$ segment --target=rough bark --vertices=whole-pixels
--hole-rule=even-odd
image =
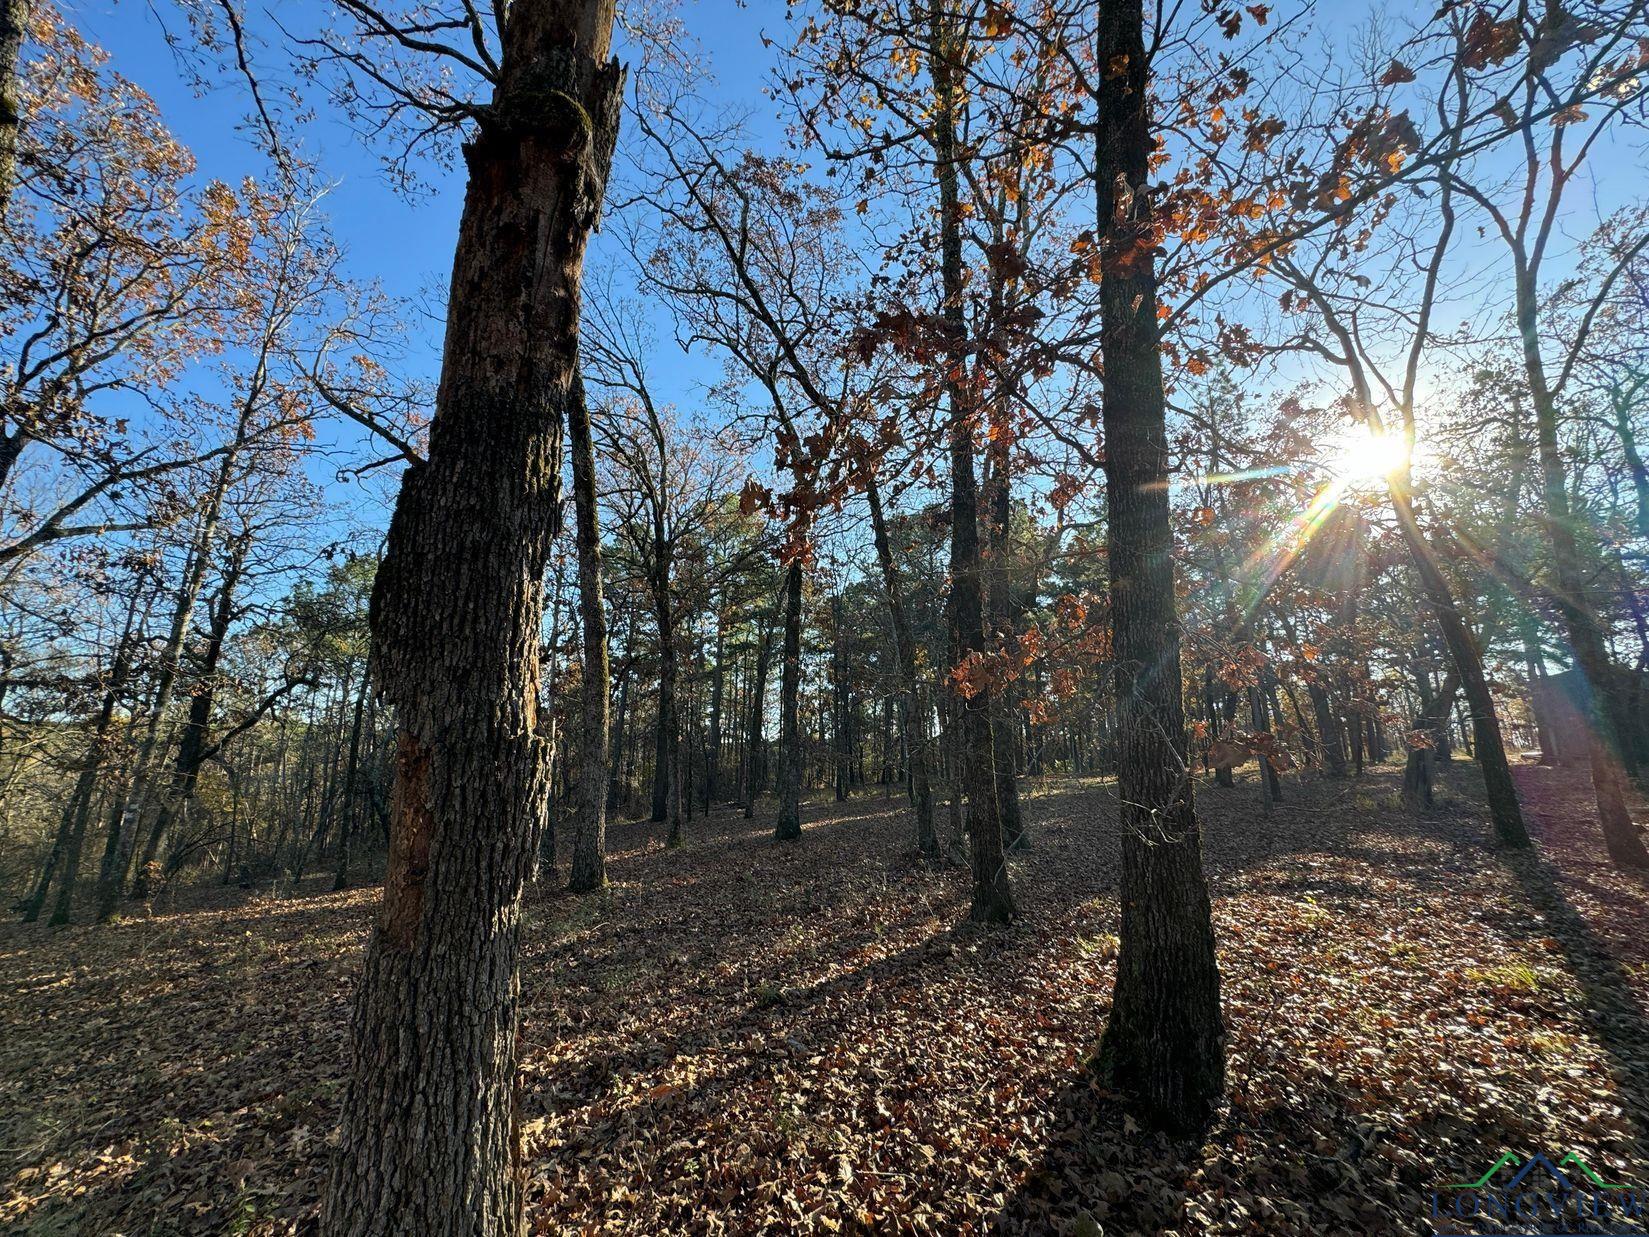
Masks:
[[[499,77],[489,117],[465,152],[470,174],[452,275],[443,367],[427,458],[406,473],[373,593],[371,618],[378,689],[398,719],[385,894],[355,1002],[349,1075],[338,1153],[325,1193],[321,1228],[325,1234],[520,1235],[524,1192],[516,1092],[520,908],[548,807],[547,746],[538,710],[543,569],[558,519],[561,425],[576,391],[579,298],[585,240],[598,215],[618,120],[623,70],[609,59],[613,0],[524,0],[508,8]]]
[[[778,778],[779,804],[774,833],[777,840],[794,840],[801,838],[800,801],[801,764],[799,710],[800,686],[800,641],[803,585],[804,581],[802,565],[798,557],[787,569],[781,689],[781,711]]]
[[[29,0],[0,0],[0,219],[7,215],[17,176],[17,147],[21,127],[19,67],[22,46],[27,34],[32,7]],[[0,471],[0,483],[4,482],[4,471]],[[9,467],[10,460],[0,462]]]
[[[596,489],[595,458],[589,413],[581,379],[576,379],[568,408],[569,440],[573,474],[579,602],[583,656],[581,688],[582,717],[579,732],[577,811],[574,845],[568,888],[575,892],[587,892],[605,885],[605,834],[609,770],[610,668]]]
[[[940,264],[943,299],[941,314],[953,353],[943,359],[950,422],[948,431],[951,480],[951,604],[956,626],[959,661],[984,656],[986,647],[978,497],[973,439],[978,408],[974,395],[962,376],[966,332],[956,125],[959,89],[960,34],[946,5],[935,3],[932,15],[930,71],[935,97],[932,139],[939,193]],[[992,691],[987,683],[975,681],[971,696],[953,686],[953,711],[961,750],[961,774],[967,797],[967,826],[973,878],[970,918],[976,922],[1007,923],[1016,913],[1009,884],[998,804],[992,726]]]
[[[1148,1122],[1173,1130],[1194,1130],[1207,1121],[1224,1086],[1224,1034],[1210,909],[1188,765],[1169,512],[1165,408],[1153,250],[1157,243],[1149,205],[1149,161],[1153,148],[1147,114],[1148,67],[1141,0],[1101,0],[1098,18],[1097,63],[1114,67],[1102,77],[1096,104],[1097,144],[1095,168],[1102,266],[1101,313],[1110,577],[1118,720],[1118,775],[1122,833],[1120,949],[1114,1002],[1096,1063],[1113,1086],[1130,1096]]]

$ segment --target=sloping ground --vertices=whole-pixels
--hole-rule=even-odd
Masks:
[[[614,888],[585,900],[546,890],[533,901],[526,956],[525,1095],[533,1225],[541,1233],[785,1232],[1432,1233],[1431,1190],[1477,1177],[1505,1151],[1576,1152],[1611,1181],[1649,1183],[1649,889],[1609,871],[1576,773],[1520,768],[1540,856],[1510,856],[1487,847],[1482,811],[1458,789],[1425,821],[1403,816],[1387,772],[1353,783],[1305,782],[1265,816],[1253,784],[1202,792],[1230,1034],[1230,1102],[1201,1146],[1141,1134],[1080,1067],[1106,1016],[1114,960],[1114,797],[1097,783],[1046,783],[1026,799],[1035,848],[1013,867],[1023,922],[991,933],[958,927],[966,902],[961,873],[924,873],[907,860],[909,822],[896,800],[813,806],[802,842],[782,848],[732,812],[695,822],[687,850],[667,853],[646,825],[614,829]],[[377,891],[238,902],[213,889],[218,902],[104,930],[0,928],[0,1229],[36,1233],[283,1233],[311,1228],[339,1094],[349,990]],[[1496,1231],[1451,1219],[1443,1231]]]

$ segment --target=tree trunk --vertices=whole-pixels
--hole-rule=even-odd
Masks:
[[[618,812],[622,803],[627,802],[628,714],[631,675],[629,660],[627,656],[620,673],[619,702],[611,743],[609,780],[606,802],[606,810],[609,815]]]
[[[1649,539],[1649,466],[1645,465],[1632,422],[1633,401],[1617,388],[1611,390],[1611,401],[1615,415],[1615,426],[1632,484],[1634,500],[1634,526],[1639,539]]]
[[[1319,745],[1327,772],[1334,778],[1343,778],[1347,776],[1347,768],[1344,739],[1338,715],[1333,708],[1326,688],[1313,677],[1307,680],[1307,693],[1311,702],[1319,736]]]
[[[77,778],[75,786],[61,814],[53,842],[43,863],[34,888],[22,904],[21,922],[32,923],[37,921],[44,907],[52,880],[60,864],[65,863],[76,821],[81,818],[81,808],[91,792],[95,773],[95,764],[90,761]]]
[[[901,727],[908,747],[908,766],[916,817],[918,849],[924,860],[934,863],[940,859],[941,852],[934,822],[929,753],[926,731],[918,710],[921,700],[914,641],[892,552],[877,482],[872,476],[867,483],[866,494],[871,513],[873,537],[892,626],[901,682],[899,703]]]
[[[998,639],[1010,637],[1015,633],[1016,610],[1011,585],[1012,578],[1010,441],[1006,425],[998,423],[992,425],[990,448],[991,462],[989,491],[990,535],[989,623]],[[997,801],[1004,844],[1009,851],[1019,850],[1028,844],[1017,786],[1017,711],[1008,692],[995,692],[992,696],[992,729]],[[993,405],[999,423],[1003,418],[1001,408]]]
[[[1429,810],[1433,805],[1434,774],[1439,734],[1446,729],[1460,683],[1458,671],[1451,668],[1436,693],[1429,699],[1423,700],[1421,709],[1414,722],[1416,738],[1411,741],[1406,759],[1402,793],[1405,805],[1411,811]]]
[[[676,679],[674,637],[666,598],[662,609],[655,603],[655,610],[658,617],[660,666],[656,715],[654,768],[650,820],[663,823],[668,817],[674,755],[674,724]]]
[[[790,565],[787,572],[781,691],[781,715],[778,787],[779,803],[774,835],[777,840],[795,840],[801,837],[800,808],[800,787],[802,771],[799,716],[800,680],[800,640],[802,605],[803,571],[799,556]]]
[[[986,645],[983,586],[973,439],[978,408],[973,394],[962,377],[966,333],[956,127],[962,35],[946,4],[935,3],[932,14],[931,74],[935,96],[933,139],[940,203],[942,315],[952,351],[942,358],[950,423],[948,428],[951,480],[951,602],[957,630],[959,663],[984,657]],[[993,693],[987,681],[974,680],[966,692],[953,686],[953,715],[957,720],[968,805],[967,823],[974,889],[969,917],[976,922],[1007,923],[1016,912],[1009,885],[998,800],[991,718]]]
[[[1628,810],[1612,694],[1613,669],[1596,612],[1587,594],[1583,565],[1559,442],[1556,403],[1547,381],[1538,335],[1538,299],[1531,274],[1520,268],[1517,283],[1517,313],[1536,424],[1547,532],[1552,546],[1552,569],[1558,583],[1554,600],[1566,631],[1583,688],[1590,727],[1586,740],[1599,822],[1610,858],[1620,868],[1649,868],[1649,851]]]
[[[470,174],[453,269],[443,367],[427,460],[407,470],[370,607],[379,690],[398,718],[385,896],[354,1007],[350,1074],[336,1159],[327,1185],[321,1227],[327,1235],[416,1233],[430,1237],[517,1237],[524,1232],[524,1185],[516,1091],[520,905],[547,810],[546,742],[538,710],[543,571],[558,515],[561,423],[576,395],[579,288],[587,233],[597,220],[619,114],[623,70],[608,58],[613,0],[525,0],[509,7],[493,113],[465,152]]]
[[[1458,609],[1450,585],[1438,567],[1416,519],[1405,483],[1394,482],[1391,487],[1391,501],[1401,532],[1439,625],[1470,712],[1478,762],[1482,771],[1491,818],[1498,842],[1508,847],[1525,847],[1530,844],[1512,777],[1480,650]]]
[[[723,738],[723,715],[726,671],[725,660],[725,639],[726,619],[722,608],[718,606],[716,616],[716,633],[712,673],[710,709],[705,757],[704,808],[708,816],[719,796]]]
[[[1122,819],[1121,926],[1115,997],[1097,1061],[1112,1086],[1130,1095],[1148,1120],[1169,1130],[1194,1131],[1207,1121],[1224,1086],[1224,1033],[1210,909],[1187,757],[1169,508],[1165,411],[1153,250],[1158,242],[1150,214],[1149,161],[1154,147],[1147,116],[1148,73],[1141,0],[1100,0],[1096,63],[1113,67],[1101,77],[1096,103],[1097,145],[1095,169],[1102,264],[1101,307],[1110,575],[1118,719],[1118,785]]]
[[[17,147],[22,121],[19,76],[19,64],[22,46],[27,36],[32,7],[30,0],[0,0],[0,220],[8,217],[10,200],[17,180]],[[5,485],[5,472],[0,470],[0,485]],[[3,461],[8,469],[10,461]]]
[[[850,693],[846,661],[844,619],[841,596],[839,592],[832,599],[831,606],[833,631],[831,672],[832,708],[833,789],[835,802],[845,802],[849,796],[852,754],[851,748]]]
[[[575,378],[568,406],[569,434],[573,471],[579,601],[583,647],[581,690],[582,720],[579,728],[578,805],[569,889],[579,893],[593,890],[605,885],[605,833],[609,770],[610,665],[604,596],[594,452],[588,408],[581,378]]]
[[[155,822],[146,839],[130,893],[134,899],[147,898],[153,869],[174,812],[186,811],[198,785],[199,773],[207,754],[207,739],[216,697],[216,676],[228,630],[235,616],[234,599],[250,544],[250,537],[242,533],[235,541],[217,594],[210,605],[210,627],[195,686],[189,698],[189,708],[178,743],[169,787],[163,796]]]
[[[357,785],[360,766],[360,748],[366,702],[370,694],[370,675],[363,670],[353,713],[343,793],[342,815],[339,831],[333,890],[337,892],[349,887],[349,875],[350,845],[356,826]]]

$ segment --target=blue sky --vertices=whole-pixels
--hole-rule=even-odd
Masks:
[[[397,193],[380,170],[380,151],[326,107],[317,88],[305,95],[321,113],[303,130],[303,143],[335,186],[327,208],[355,277],[377,280],[388,293],[415,303],[427,301],[423,294],[445,288],[463,192],[463,168],[423,167],[430,191],[410,198]],[[164,0],[63,0],[71,19],[112,54],[115,67],[153,94],[173,131],[197,154],[201,176],[233,180],[259,169],[258,151],[239,129],[249,101],[237,77],[228,77],[220,90],[199,98],[163,37],[162,19],[184,34],[176,9]],[[764,31],[782,43],[786,12],[776,0],[680,0],[680,19],[703,52],[697,60],[715,79],[705,87],[717,99],[750,110],[752,138],[772,150],[785,139],[772,102],[761,93],[774,62],[774,50],[763,42]],[[721,376],[719,360],[701,354],[685,358],[675,350],[667,318],[655,314],[657,347],[652,368],[656,392],[689,411],[700,401],[703,387]],[[1569,227],[1577,236],[1586,234],[1602,214],[1637,191],[1641,177],[1620,175],[1621,165],[1601,156],[1592,165],[1600,173],[1592,199],[1577,193]],[[1453,315],[1471,316],[1484,305],[1481,266],[1501,260],[1495,244],[1474,241],[1468,232],[1454,258],[1468,303],[1452,306]],[[266,8],[254,2],[248,14],[259,75],[275,86],[287,79],[287,52]],[[439,366],[440,323],[413,311],[407,362],[420,375],[433,378]],[[334,463],[322,459],[314,473],[342,508],[357,507],[357,521],[371,527],[383,519],[376,503],[363,503],[330,478]],[[296,33],[325,12],[318,0],[299,0],[279,7],[282,24]],[[1333,37],[1356,44],[1356,30],[1373,9],[1356,4],[1333,11]],[[615,248],[612,230],[595,238],[590,255],[594,269],[607,264]],[[324,428],[331,441],[347,446],[357,431],[335,424]],[[379,500],[393,492],[388,475],[376,474],[372,489]]]
[[[463,167],[420,166],[429,191],[410,196],[398,193],[381,170],[380,153],[341,117],[328,111],[317,88],[305,91],[318,115],[301,129],[303,146],[333,185],[326,208],[336,236],[347,251],[350,272],[360,280],[375,280],[391,295],[429,308],[429,293],[445,291],[462,203]],[[250,101],[238,77],[228,76],[217,90],[199,96],[165,36],[164,21],[177,36],[187,28],[170,5],[118,0],[61,0],[67,18],[110,53],[113,67],[153,95],[170,129],[195,153],[200,177],[233,181],[262,170],[258,152],[241,127]],[[761,13],[734,0],[682,0],[681,18],[702,53],[698,63],[714,75],[714,94],[751,109],[751,133],[763,143],[783,141],[773,104],[761,94],[774,58],[761,39],[765,21],[774,36],[785,20],[781,6],[763,4]],[[672,341],[667,319],[657,321],[656,387],[664,398],[690,409],[706,384],[720,378],[720,362],[704,355],[682,356]],[[248,11],[255,65],[267,85],[288,82],[286,53],[266,7],[253,2]],[[439,372],[441,324],[416,308],[406,316],[411,335],[406,359],[410,368],[431,379]],[[341,508],[361,507],[360,494],[349,494],[334,478],[335,463],[322,458],[310,472]],[[286,29],[297,33],[304,13],[320,18],[321,5],[304,3],[278,8]],[[323,425],[321,442],[348,447],[360,436],[351,425]],[[615,245],[610,231],[593,239],[592,268],[612,260]],[[369,501],[354,522],[372,526],[387,514]],[[378,501],[393,494],[393,487],[373,484],[367,492]]]

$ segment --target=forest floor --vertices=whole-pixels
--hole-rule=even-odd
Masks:
[[[910,1232],[1363,1234],[1501,1231],[1485,1221],[1433,1220],[1431,1191],[1479,1177],[1504,1152],[1576,1153],[1610,1182],[1649,1182],[1649,890],[1607,867],[1582,772],[1518,768],[1538,853],[1520,856],[1491,848],[1469,765],[1453,766],[1438,810],[1422,820],[1401,813],[1391,770],[1346,782],[1288,780],[1285,801],[1263,814],[1254,781],[1201,791],[1229,1033],[1229,1100],[1200,1143],[1143,1134],[1082,1067],[1109,1009],[1116,941],[1115,794],[1099,781],[1026,783],[1033,848],[1012,864],[1022,920],[1010,929],[969,929],[963,872],[928,873],[909,861],[910,819],[897,799],[810,805],[801,842],[782,846],[731,809],[693,822],[685,850],[665,851],[657,826],[614,827],[610,891],[579,899],[542,885],[531,898],[524,959],[524,1103],[534,1232]],[[287,1233],[312,1228],[341,1089],[349,998],[378,890],[276,897],[206,887],[181,893],[175,908],[106,928],[0,927],[0,1230],[41,1234]]]

